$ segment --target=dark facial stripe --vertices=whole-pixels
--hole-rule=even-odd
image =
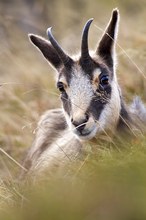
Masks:
[[[95,91],[94,97],[93,97],[91,102],[90,105],[89,110],[88,108],[88,113],[92,115],[93,116],[95,120],[99,120],[99,118],[104,108],[109,101],[109,100],[111,96],[111,87],[109,84],[105,89],[101,90],[100,91],[100,87],[97,91],[96,93]]]
[[[71,75],[72,71],[72,68],[69,66],[68,68],[64,68],[64,67],[59,71],[59,75],[58,80],[63,76],[64,76],[68,85],[70,84],[70,81],[72,77],[72,73]],[[73,66],[73,65],[72,64],[72,66]]]
[[[63,105],[63,107],[67,114],[70,115],[71,109],[71,102],[66,92],[64,92],[61,94],[61,98]]]
[[[86,61],[82,61],[82,60],[81,58],[79,62],[84,72],[91,77],[92,77],[92,75],[93,71],[97,68],[100,68],[99,64],[93,60],[91,59],[93,58],[89,57],[91,58]]]

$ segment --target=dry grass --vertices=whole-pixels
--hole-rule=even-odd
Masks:
[[[39,185],[36,185],[33,189],[16,181],[19,168],[16,161],[21,162],[25,151],[31,144],[34,137],[34,131],[40,115],[46,110],[50,108],[54,108],[60,105],[59,96],[54,84],[53,75],[54,72],[42,58],[40,54],[28,43],[27,32],[33,32],[45,36],[45,31],[48,26],[53,26],[55,35],[63,45],[71,54],[79,50],[81,32],[83,25],[88,18],[94,17],[94,24],[91,29],[90,34],[90,44],[92,49],[96,44],[109,18],[112,8],[119,7],[121,14],[121,19],[118,43],[117,48],[119,64],[118,67],[118,76],[125,98],[129,102],[136,93],[146,100],[146,29],[145,25],[146,13],[146,2],[143,0],[137,1],[133,0],[125,1],[99,1],[95,0],[89,1],[78,0],[74,1],[27,1],[19,1],[15,0],[13,4],[8,1],[2,1],[0,4],[0,37],[1,41],[0,46],[1,50],[0,55],[0,114],[1,118],[0,129],[0,148],[6,152],[0,151],[0,210],[2,210],[2,219],[83,219],[113,219],[146,219],[145,206],[146,197],[145,193],[146,179],[145,174],[146,162],[146,146],[145,138],[141,137],[136,141],[125,146],[119,151],[113,149],[109,146],[88,146],[88,156],[84,160],[77,163],[68,168],[62,173],[55,175]],[[12,212],[7,212],[8,207],[13,207]],[[14,162],[10,157],[15,158]]]

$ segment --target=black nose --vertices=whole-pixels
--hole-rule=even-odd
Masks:
[[[72,121],[71,119],[72,123],[80,133],[83,131],[86,125],[87,120],[88,122],[89,116],[87,115],[84,116],[86,117],[77,121],[72,119]]]

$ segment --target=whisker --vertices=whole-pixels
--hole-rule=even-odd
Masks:
[[[74,128],[72,129],[75,130],[77,130],[75,129],[82,127],[80,126],[87,125],[89,123],[87,122],[83,123],[82,123]]]

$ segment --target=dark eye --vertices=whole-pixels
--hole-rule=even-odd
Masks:
[[[57,88],[58,88],[60,92],[64,92],[65,91],[64,86],[65,85],[61,82],[58,82],[57,84]]]
[[[107,76],[102,76],[102,78],[100,80],[101,85],[105,86],[109,84],[109,77]]]

